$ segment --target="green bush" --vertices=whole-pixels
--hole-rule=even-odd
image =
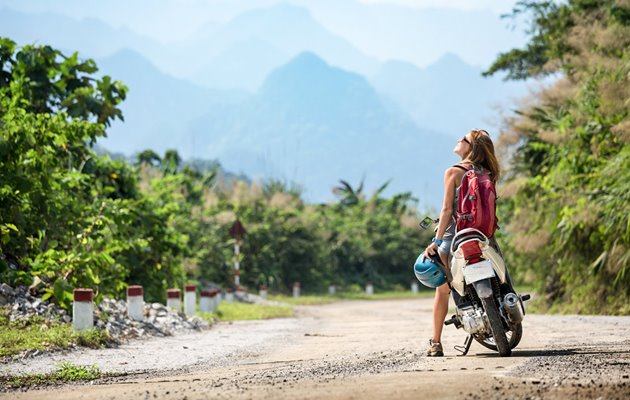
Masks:
[[[510,168],[500,204],[500,219],[506,226],[501,235],[507,245],[505,251],[515,276],[521,280],[535,283],[546,308],[571,312],[627,314],[630,297],[630,128],[628,100],[630,96],[630,8],[627,3],[610,0],[597,2],[572,0],[566,2],[520,2],[515,13],[531,12],[532,36],[525,50],[516,49],[500,56],[487,73],[504,70],[513,78],[525,78],[555,73],[558,79],[540,92],[507,121],[501,140],[505,154],[510,155]]]

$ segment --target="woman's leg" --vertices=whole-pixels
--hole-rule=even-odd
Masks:
[[[433,337],[432,339],[434,343],[441,343],[441,335],[443,326],[446,316],[448,312],[448,305],[450,290],[447,283],[437,287],[434,301],[433,312]]]
[[[444,284],[436,288],[433,310],[433,337],[432,339],[434,343],[441,343],[441,335],[445,319],[448,312],[448,306],[450,290],[448,283],[444,283]],[[439,256],[446,268],[448,268],[448,256],[439,251]]]

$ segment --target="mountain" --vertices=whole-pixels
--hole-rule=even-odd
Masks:
[[[227,169],[242,172],[252,177],[273,176],[298,182],[306,188],[305,196],[312,201],[323,201],[332,199],[331,188],[340,178],[356,183],[365,178],[368,188],[376,188],[389,179],[393,179],[390,190],[394,192],[411,191],[420,196],[424,204],[438,205],[442,195],[441,191],[421,193],[420,188],[441,187],[444,168],[455,159],[449,160],[454,141],[441,135],[419,130],[406,114],[391,104],[383,101],[366,79],[355,73],[331,66],[314,53],[304,52],[272,72],[254,97],[239,105],[218,107],[192,125],[192,134],[209,158],[218,158]]]
[[[9,37],[20,45],[36,43],[50,45],[67,53],[79,51],[81,56],[90,57],[105,57],[122,48],[127,48],[149,52],[157,51],[160,45],[151,39],[137,34],[126,28],[115,28],[95,18],[86,18],[78,20],[67,16],[51,13],[24,13],[3,7],[0,11],[0,36]]]
[[[211,59],[204,68],[195,74],[195,81],[212,88],[223,89],[241,88],[253,92],[257,90],[270,71],[289,60],[290,55],[261,39],[251,38],[231,45]]]
[[[343,37],[359,50],[384,60],[397,59],[408,61],[420,66],[426,66],[436,62],[446,51],[456,54],[469,64],[487,66],[494,60],[499,52],[507,51],[512,48],[524,46],[528,41],[526,32],[520,28],[515,29],[515,20],[500,17],[503,13],[509,14],[515,1],[487,1],[485,7],[476,7],[470,3],[470,9],[465,10],[453,3],[457,2],[418,1],[414,6],[412,1],[404,1],[310,0],[291,0],[295,3],[307,6],[316,20],[327,29]],[[426,5],[433,2],[433,6]]]
[[[103,143],[108,149],[128,154],[151,147],[160,152],[174,147],[185,157],[218,158],[222,164],[252,176],[272,176],[302,182],[310,198],[318,201],[330,197],[330,187],[342,178],[357,183],[365,176],[368,186],[376,187],[392,177],[391,191],[410,190],[438,206],[442,195],[425,190],[441,186],[443,169],[457,159],[450,155],[455,139],[472,127],[487,126],[487,118],[493,116],[492,104],[523,93],[526,85],[481,78],[479,69],[461,60],[483,53],[495,53],[507,34],[498,39],[500,29],[492,12],[452,12],[445,10],[416,9],[388,4],[366,4],[350,0],[291,0],[298,5],[275,4],[275,0],[196,1],[193,8],[199,12],[191,18],[181,18],[190,11],[171,1],[162,2],[173,14],[149,3],[116,1],[117,11],[112,12],[110,3],[94,5],[73,0],[52,6],[44,2],[0,3],[23,11],[0,10],[0,34],[23,43],[51,44],[67,53],[79,50],[82,57],[95,57],[102,72],[124,82],[131,90],[122,107],[126,122],[115,121]],[[137,34],[133,30],[156,33],[156,24],[170,35],[160,35],[161,42]],[[355,47],[380,56],[400,58],[381,64]],[[447,48],[459,54],[437,58]],[[183,32],[193,32],[197,32],[185,41]],[[250,92],[232,91],[228,88],[241,88]]]
[[[108,138],[100,143],[110,150],[123,152],[128,154],[150,148],[159,152],[172,148],[188,150],[188,155],[200,157],[204,155],[195,153],[195,142],[182,139],[187,137],[188,122],[206,113],[207,110],[220,104],[229,104],[241,101],[248,96],[243,92],[211,90],[163,73],[139,53],[125,48],[106,58],[97,61],[101,74],[109,75],[114,79],[122,81],[129,89],[127,98],[121,106],[125,119],[124,123],[117,120],[108,131]]]
[[[420,127],[447,133],[455,137],[459,137],[472,128],[484,127],[490,124],[494,126],[497,121],[487,121],[494,114],[493,107],[501,102],[506,102],[510,97],[525,94],[525,86],[521,83],[509,83],[502,81],[500,77],[485,78],[481,76],[482,69],[469,65],[454,54],[446,54],[437,61],[425,68],[419,68],[413,64],[401,61],[389,61],[383,64],[379,70],[370,80],[377,90],[395,101],[409,114]]]
[[[363,54],[344,39],[329,32],[314,19],[307,8],[284,3],[251,9],[239,14],[224,24],[212,21],[205,22],[187,41],[162,43],[136,33],[125,27],[116,28],[94,17],[79,19],[51,12],[27,13],[5,8],[0,9],[0,35],[9,37],[21,44],[39,43],[51,45],[68,53],[79,51],[83,57],[103,58],[123,49],[131,49],[141,54],[159,68],[173,76],[191,81],[214,89],[237,89],[255,91],[271,71],[306,49],[318,53],[331,64],[362,73],[372,75],[378,68],[378,61]]]
[[[331,33],[320,25],[312,16],[306,7],[298,7],[285,2],[268,7],[256,9],[242,13],[220,28],[213,31],[212,35],[202,40],[196,35],[195,45],[199,50],[202,58],[210,55],[211,59],[196,73],[189,77],[193,80],[210,85],[220,79],[232,82],[251,80],[252,76],[264,78],[274,68],[286,62],[291,58],[304,51],[312,51],[333,65],[364,74],[372,74],[378,69],[378,61],[367,56],[359,51],[344,39]],[[263,79],[259,79],[255,85],[244,86],[244,83],[237,87],[243,89],[257,89]],[[212,73],[218,69],[225,73],[222,77]],[[224,65],[239,65],[237,69],[224,68]]]

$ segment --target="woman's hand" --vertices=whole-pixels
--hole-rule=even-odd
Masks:
[[[437,243],[433,242],[431,244],[427,246],[423,254],[425,259],[430,257],[431,256],[436,254],[438,247]]]

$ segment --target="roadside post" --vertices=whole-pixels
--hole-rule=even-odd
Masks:
[[[225,301],[228,303],[233,303],[234,299],[234,296],[233,291],[231,288],[227,288],[225,294]]]
[[[170,288],[172,289],[167,289],[167,307],[176,312],[180,312],[181,310],[181,297],[180,290],[175,288]]]
[[[214,301],[213,310],[216,310],[219,306],[222,300],[223,300],[222,297],[221,289],[217,288],[215,289],[214,290],[214,294],[215,293],[213,297]]]
[[[295,298],[299,298],[300,296],[300,282],[294,282],[293,287],[293,297]]]
[[[80,288],[78,289],[74,289],[73,294],[73,327],[75,331],[84,330],[93,328],[93,289],[88,289]]]
[[[214,288],[210,290],[210,301],[211,299],[210,306],[210,311],[212,312],[216,311],[219,305],[221,297],[219,289]]]
[[[373,283],[370,281],[368,281],[366,285],[366,286],[365,290],[367,295],[373,295],[374,293]]]
[[[419,290],[419,287],[417,281],[415,281],[415,280],[411,282],[411,290],[413,294],[417,294]]]
[[[213,301],[212,296],[212,289],[205,289],[200,291],[200,312],[204,313],[208,312],[212,312],[212,305]]]
[[[264,299],[266,299],[267,298],[268,290],[267,286],[263,284],[261,284],[259,288],[259,296]]]
[[[144,317],[143,287],[139,285],[132,285],[127,287],[127,309],[129,318],[138,321],[142,321]]]
[[[196,312],[196,285],[189,285],[185,285],[184,301],[185,313],[188,316],[194,316]]]
[[[336,293],[336,286],[334,285],[329,285],[328,290],[328,294],[331,295],[335,295]]]
[[[229,230],[230,236],[235,239],[234,250],[234,283],[237,288],[240,287],[240,262],[241,258],[240,253],[240,243],[241,237],[245,235],[246,231],[241,222],[237,219]]]

